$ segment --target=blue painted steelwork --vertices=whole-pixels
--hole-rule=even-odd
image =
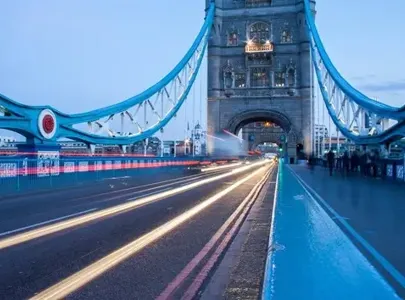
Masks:
[[[307,32],[309,36],[313,64],[323,99],[333,122],[338,127],[342,134],[354,142],[360,144],[378,144],[391,141],[405,137],[405,106],[399,108],[390,106],[369,98],[351,86],[339,73],[331,61],[323,45],[316,27],[312,14],[309,0],[305,0],[304,5],[307,24]],[[372,132],[359,128],[355,131],[352,126],[354,122],[361,123],[365,120],[359,122],[358,119],[361,113],[367,114],[369,118],[373,117],[380,120],[384,118],[399,121],[395,125],[387,129]],[[337,107],[333,102],[339,92],[341,94],[342,107]],[[329,78],[332,82],[329,91],[327,86]],[[322,67],[325,71],[322,75]],[[346,117],[342,117],[345,113]]]
[[[307,22],[308,33],[312,38],[322,60],[335,82],[350,98],[361,106],[379,115],[390,119],[401,120],[405,119],[405,105],[399,108],[397,107],[393,107],[375,100],[368,97],[353,87],[346,81],[333,64],[324,47],[311,13],[310,0],[304,0],[305,14]]]
[[[27,138],[30,143],[55,143],[56,139],[67,138],[84,142],[88,144],[121,145],[127,145],[150,137],[165,126],[176,114],[186,99],[196,78],[197,74],[202,62],[211,29],[215,11],[215,4],[212,2],[207,12],[205,21],[200,31],[191,47],[183,58],[170,73],[157,83],[140,94],[117,104],[84,113],[69,115],[61,112],[49,106],[30,106],[19,103],[10,99],[3,95],[0,95],[0,112],[4,112],[4,116],[0,118],[0,128],[6,129],[20,133]],[[191,77],[186,79],[184,90],[179,99],[174,99],[175,104],[171,110],[161,119],[154,125],[145,130],[140,130],[139,134],[127,136],[117,136],[111,137],[98,135],[91,133],[84,132],[73,127],[74,125],[96,121],[102,118],[107,117],[126,112],[130,108],[143,103],[148,104],[155,110],[149,100],[153,95],[168,94],[166,87],[171,81],[179,79],[179,74],[187,68],[191,68],[191,62],[195,63]],[[52,115],[53,113],[56,131],[52,136],[47,138],[41,131],[38,122],[41,112],[48,109]]]
[[[288,167],[280,164],[271,236],[262,299],[366,299],[400,299],[392,288],[315,200],[304,188],[294,176]]]
[[[352,141],[358,144],[379,144],[399,139],[405,136],[405,121],[400,121],[400,122],[381,133],[376,135],[370,135],[364,136],[353,134],[353,132],[341,123],[334,108],[331,103],[329,95],[325,85],[322,79],[319,68],[315,67],[315,70],[317,77],[321,93],[328,112],[334,124],[338,127],[340,132]],[[313,54],[315,50],[313,44],[311,44],[312,52]]]

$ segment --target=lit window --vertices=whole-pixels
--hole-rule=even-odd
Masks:
[[[251,71],[251,86],[254,87],[265,87],[269,85],[269,83],[268,70],[265,68],[253,68]]]
[[[228,34],[228,46],[237,46],[238,44],[238,34],[234,31],[233,31]]]
[[[246,82],[245,73],[236,73],[235,76],[235,87],[238,88],[242,88],[246,87]]]
[[[263,22],[259,22],[254,24],[250,27],[250,31],[249,35],[251,40],[255,43],[265,43],[269,40],[270,36],[269,24]]]
[[[292,42],[292,38],[290,32],[286,30],[283,30],[282,32],[281,39],[281,43],[290,43]]]
[[[283,72],[278,72],[276,73],[275,74],[275,87],[284,87],[285,85],[285,73]]]

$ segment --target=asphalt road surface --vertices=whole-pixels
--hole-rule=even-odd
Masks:
[[[252,196],[269,173],[275,171],[273,164],[261,162],[202,172],[192,170],[159,175],[142,181],[125,178],[110,180],[64,190],[53,191],[0,199],[0,299],[114,299],[179,299],[192,299],[201,292],[215,265],[207,269],[205,275],[199,274],[214,253],[215,248],[206,248],[213,239],[219,244],[225,237],[216,233],[227,224],[226,230],[233,229],[242,214],[241,206],[254,200]],[[196,293],[190,294],[190,287],[196,288]]]

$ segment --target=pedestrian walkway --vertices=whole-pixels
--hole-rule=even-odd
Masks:
[[[312,174],[304,167],[294,166],[293,168],[281,165],[278,181],[277,197],[270,240],[270,248],[267,263],[263,294],[264,299],[389,299],[399,299],[394,290],[384,278],[333,219],[320,200],[315,198],[295,174],[295,171],[317,187],[327,186],[331,187],[336,185],[338,178],[325,178],[324,174],[319,172]],[[344,182],[340,184],[340,189],[333,189],[336,198],[345,198],[345,202],[351,202],[345,195]],[[340,218],[336,213],[334,218]]]

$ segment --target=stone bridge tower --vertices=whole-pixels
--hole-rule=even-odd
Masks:
[[[225,129],[236,134],[246,125],[256,122],[271,122],[282,128],[282,134],[263,132],[253,137],[254,141],[280,143],[281,135],[287,138],[286,148],[290,157],[296,158],[297,147],[304,147],[306,152],[311,152],[311,108],[311,88],[313,84],[311,73],[310,49],[305,27],[304,4],[302,0],[216,0],[216,15],[208,48],[208,134],[215,135]],[[213,152],[219,140],[211,139],[208,146],[209,152]],[[207,6],[211,0],[207,0]]]

